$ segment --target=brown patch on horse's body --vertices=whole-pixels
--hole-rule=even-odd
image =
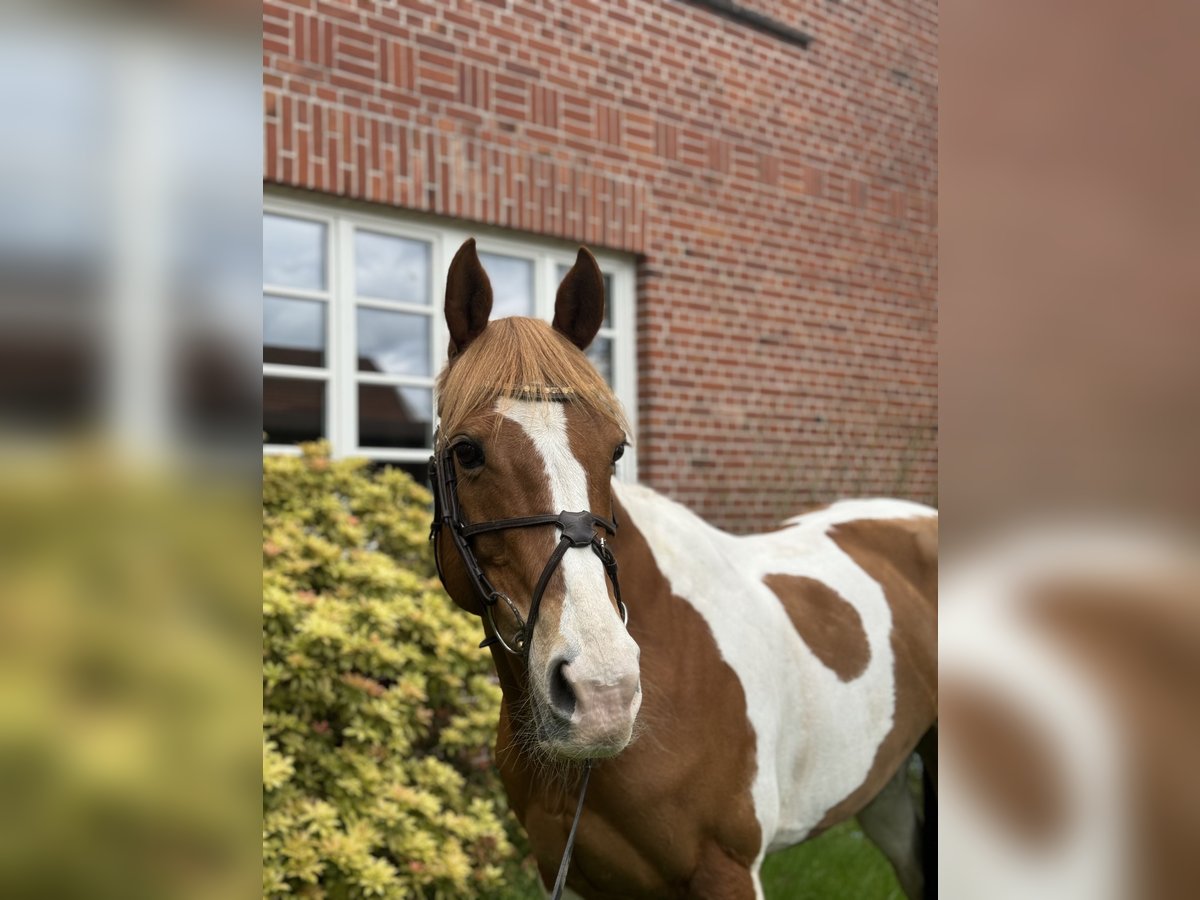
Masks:
[[[865,782],[827,812],[812,833],[816,834],[855,814],[877,795],[914,750],[919,740],[937,721],[937,518],[932,517],[911,519],[851,521],[833,526],[828,533],[835,543],[882,586],[893,617],[890,639],[895,665],[895,709],[892,729],[879,747]]]
[[[808,577],[784,574],[768,574],[762,580],[779,598],[797,633],[817,658],[844,682],[852,681],[864,672],[871,659],[870,648],[860,615],[855,607],[829,586]]]
[[[763,841],[750,792],[755,769],[755,741],[740,680],[720,655],[708,625],[692,606],[672,593],[641,533],[618,503],[619,532],[612,542],[624,585],[638,585],[638,596],[625,598],[630,605],[630,630],[641,649],[643,696],[637,739],[617,757],[594,765],[567,884],[587,898],[754,898],[751,870]],[[576,779],[564,786],[560,777],[547,777],[514,740],[511,697],[520,697],[519,679],[511,672],[504,678],[505,700],[497,749],[497,760],[512,806],[528,833],[545,882],[553,882],[579,794]],[[512,665],[503,653],[495,652],[498,668]]]

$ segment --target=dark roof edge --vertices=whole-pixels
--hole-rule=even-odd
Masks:
[[[758,12],[742,6],[732,0],[680,0],[680,2],[705,9],[736,23],[752,28],[788,43],[807,48],[813,39],[810,35]]]

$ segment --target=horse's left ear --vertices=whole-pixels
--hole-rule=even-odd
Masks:
[[[565,335],[570,341],[582,350],[589,346],[603,323],[605,298],[603,275],[593,255],[581,246],[575,263],[558,287],[553,324],[554,329]]]

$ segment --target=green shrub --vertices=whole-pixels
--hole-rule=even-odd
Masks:
[[[303,456],[264,458],[263,682],[264,896],[343,897],[472,897],[506,895],[511,881],[528,877],[517,868],[516,834],[490,758],[501,695],[487,655],[477,650],[479,623],[455,607],[437,584],[428,542],[430,494],[397,469],[372,472],[364,460],[330,460],[325,444],[305,446]]]

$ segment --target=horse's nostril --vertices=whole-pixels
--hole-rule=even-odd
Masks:
[[[568,662],[564,660],[553,666],[550,681],[550,703],[553,710],[561,718],[570,719],[576,709],[576,695],[567,678],[565,672]]]

